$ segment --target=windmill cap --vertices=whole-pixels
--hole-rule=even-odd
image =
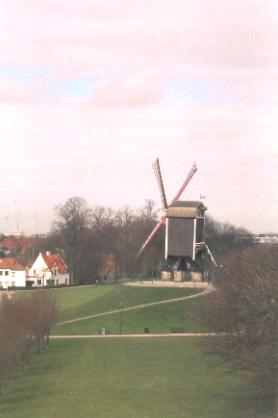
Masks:
[[[193,218],[203,216],[204,216],[204,213],[207,209],[203,203],[204,202],[198,201],[178,201],[167,208],[166,215],[168,217],[172,217]]]

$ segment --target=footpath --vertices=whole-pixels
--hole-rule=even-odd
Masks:
[[[210,337],[222,335],[222,333],[206,333],[171,333],[153,334],[149,333],[143,334],[117,334],[97,335],[93,334],[83,335],[54,335],[50,336],[50,339],[101,339],[106,338],[104,339],[127,338],[155,338],[160,337],[158,338],[169,337],[207,337],[212,336]]]
[[[205,290],[199,293],[192,295],[163,300],[161,301],[152,302],[138,305],[134,305],[129,307],[104,312],[86,316],[81,317],[65,321],[59,322],[55,325],[58,326],[68,324],[85,320],[90,319],[111,315],[122,312],[125,312],[133,310],[141,309],[153,306],[158,305],[177,302],[180,301],[192,299],[200,297],[212,292],[214,289],[212,285],[208,285]]]

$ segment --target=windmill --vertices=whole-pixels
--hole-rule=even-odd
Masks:
[[[164,213],[155,227],[151,232],[139,250],[137,257],[143,253],[162,225],[166,224],[165,235],[165,267],[172,272],[180,270],[185,270],[198,272],[202,269],[198,263],[198,259],[203,258],[204,251],[207,247],[204,241],[204,234],[205,214],[206,208],[202,201],[179,201],[180,197],[197,171],[197,167],[195,163],[193,165],[179,190],[168,206],[158,157],[152,166],[157,180],[160,192]]]

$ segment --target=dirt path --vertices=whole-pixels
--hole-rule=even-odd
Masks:
[[[136,287],[141,287],[162,288],[194,288],[205,289],[209,286],[207,282],[193,282],[181,281],[181,282],[170,280],[172,281],[158,280],[151,281],[149,280],[141,281],[130,281],[123,283],[125,286]]]
[[[209,285],[204,291],[193,295],[175,298],[159,301],[147,303],[146,304],[136,305],[133,306],[120,309],[113,310],[101,313],[85,316],[57,323],[56,326],[63,325],[94,318],[110,315],[118,313],[123,312],[145,308],[162,304],[172,303],[185,300],[196,298],[207,294],[213,291],[214,290],[213,286]]]
[[[222,334],[220,333],[165,333],[161,334],[119,334],[97,335],[93,334],[85,335],[51,335],[50,338],[53,339],[99,339],[103,338],[107,339],[124,338],[140,338],[173,337],[200,337],[217,336]]]

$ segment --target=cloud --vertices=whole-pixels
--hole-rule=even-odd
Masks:
[[[22,78],[16,74],[21,70],[18,70],[15,75],[11,70],[10,75],[8,70],[2,71],[2,75],[0,70],[0,102],[4,103],[11,104],[21,103],[26,105],[35,106],[39,102],[45,101],[44,94],[51,80],[51,76],[41,75],[34,78],[30,77]],[[26,73],[28,74],[28,70]]]
[[[130,0],[112,0],[107,4],[98,0],[84,0],[77,3],[73,0],[62,0],[58,2],[53,0],[27,0],[21,3],[15,0],[4,0],[0,20],[0,64],[7,66],[26,68],[30,67],[52,72],[52,76],[61,82],[75,77],[90,76],[103,81],[95,93],[97,102],[104,107],[118,105],[141,106],[144,102],[159,100],[160,90],[150,85],[146,93],[144,84],[136,86],[128,86],[125,81],[138,73],[144,73],[153,70],[166,80],[170,78],[194,78],[209,82],[230,97],[247,102],[277,100],[278,72],[278,6],[275,0],[265,2],[261,0],[204,1],[178,0],[145,0],[137,4]]]
[[[6,0],[1,24],[0,49],[3,62],[10,65],[26,65],[45,66],[63,74],[82,73],[92,73],[97,76],[119,72],[129,74],[149,68],[158,68],[162,70],[210,74],[214,71],[214,77],[232,71],[248,68],[264,68],[271,65],[277,65],[277,6],[275,1],[221,1],[204,2],[200,0],[192,1],[165,0],[161,2],[153,0],[136,4],[132,1],[112,1],[106,6],[97,1],[68,2],[38,1],[27,1],[23,3]]]
[[[8,184],[16,185],[18,204],[23,208],[34,200],[39,211],[40,204],[36,198],[43,191],[42,210],[45,201],[58,203],[75,194],[82,195],[92,203],[115,207],[125,204],[138,208],[147,196],[159,201],[159,195],[152,177],[151,164],[156,157],[160,156],[167,192],[170,199],[195,159],[199,169],[185,196],[194,200],[199,197],[200,192],[206,194],[209,211],[221,220],[228,220],[237,224],[243,224],[254,230],[260,230],[262,223],[255,210],[246,217],[246,211],[235,209],[235,202],[242,208],[252,205],[258,207],[267,204],[278,208],[274,192],[271,198],[271,185],[278,174],[275,156],[277,152],[276,141],[278,130],[277,122],[278,116],[274,106],[259,110],[256,106],[246,106],[242,104],[210,102],[209,107],[205,104],[182,102],[163,101],[135,108],[131,106],[121,107],[114,105],[104,109],[99,106],[85,105],[83,101],[68,101],[38,102],[32,106],[19,102],[7,107],[4,103],[0,104],[0,113],[6,117],[1,124],[2,146],[6,153],[1,166],[1,177]],[[2,212],[8,211],[15,196],[7,193]],[[269,231],[275,218],[274,213],[263,224]]]
[[[30,94],[30,90],[24,85],[13,80],[7,77],[1,76],[0,77],[0,102],[9,103],[20,102],[25,103],[29,103],[32,99],[32,95]]]
[[[135,76],[120,82],[110,82],[102,84],[95,90],[93,102],[97,107],[105,108],[122,107],[139,107],[151,105],[159,102],[162,96],[161,90],[159,87],[157,77],[151,74],[147,75],[142,74]]]
[[[81,194],[94,204],[140,206],[145,197],[155,197],[156,184],[152,180],[151,163],[158,154],[166,171],[165,180],[169,196],[176,191],[177,179],[182,181],[193,160],[197,160],[199,170],[186,195],[198,199],[200,191],[207,195],[210,212],[224,219],[237,223],[249,222],[248,227],[258,230],[264,227],[271,230],[277,216],[278,202],[271,185],[277,176],[277,158],[278,115],[277,106],[278,88],[277,1],[247,0],[143,0],[139,2],[128,0],[81,0],[77,2],[73,0],[2,0],[0,22],[0,69],[6,67],[5,75],[0,76],[0,91],[1,135],[5,157],[1,166],[1,177],[6,183],[20,185],[19,206],[28,207],[33,201],[42,211],[46,201],[55,203],[75,194]],[[254,207],[269,205],[272,209],[271,216],[264,218],[264,226],[255,211],[249,211],[247,220],[245,208],[250,206],[250,198]],[[37,72],[39,76],[27,82],[9,74],[9,68]],[[175,89],[191,85],[190,98],[186,89],[179,94],[168,95],[163,86],[170,80],[175,80]],[[202,94],[202,88],[193,96],[197,84],[207,86],[214,94]],[[8,210],[14,197],[12,192],[3,203],[3,210]],[[78,94],[71,96],[67,87],[76,85],[72,80],[78,80],[76,90]],[[37,202],[43,188],[43,203]],[[83,90],[88,88],[89,94],[82,94]],[[236,201],[244,210],[239,211]]]

